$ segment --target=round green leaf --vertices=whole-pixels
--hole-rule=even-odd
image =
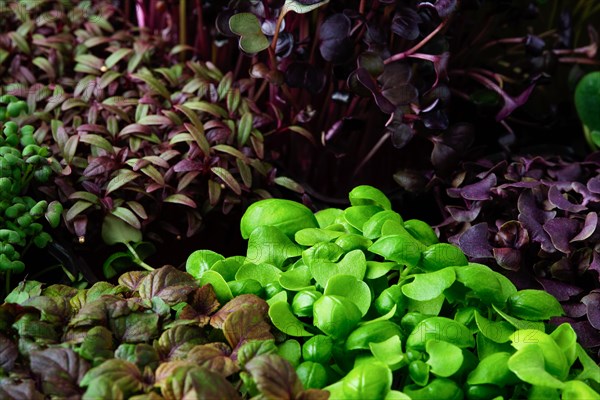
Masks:
[[[274,226],[278,228],[288,237],[293,238],[296,232],[302,229],[309,228],[317,228],[318,224],[312,212],[305,206],[299,203],[293,201],[281,199],[266,199],[252,204],[246,211],[242,217],[240,225],[242,237],[247,240],[253,231],[260,226]]]
[[[366,315],[370,307],[372,298],[371,292],[369,286],[364,281],[360,280],[353,276],[340,274],[334,276],[328,280],[324,293],[326,295],[335,295],[345,297],[356,305],[360,311],[362,316]]]

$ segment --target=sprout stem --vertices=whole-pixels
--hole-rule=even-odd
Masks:
[[[385,60],[383,64],[388,64],[396,61],[401,60],[410,56],[416,52],[422,47],[428,43],[432,38],[444,28],[448,21],[448,19],[445,19],[428,35],[424,38],[417,44],[413,47],[403,52],[394,55]]]

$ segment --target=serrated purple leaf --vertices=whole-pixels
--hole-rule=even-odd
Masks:
[[[473,226],[461,234],[458,240],[458,245],[467,256],[475,258],[493,258],[492,247],[488,240],[488,224],[484,222]]]
[[[579,229],[579,222],[573,219],[567,218],[555,218],[544,223],[543,228],[548,234],[555,248],[560,251],[567,254],[571,252],[571,248],[569,242],[577,233]]]

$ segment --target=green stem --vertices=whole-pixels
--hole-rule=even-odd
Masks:
[[[133,261],[138,265],[145,269],[149,271],[154,271],[154,268],[149,265],[142,260],[137,253],[133,247],[128,243],[124,243],[128,249],[134,257]]]

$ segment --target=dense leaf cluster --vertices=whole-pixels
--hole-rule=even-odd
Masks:
[[[61,200],[67,210],[64,220],[71,232],[82,238],[89,233],[96,236],[102,225],[103,237],[109,242],[114,242],[110,234],[119,220],[131,227],[128,241],[140,241],[140,231],[152,232],[157,235],[164,231],[183,236],[192,236],[201,227],[202,214],[220,206],[225,214],[244,199],[270,197],[263,187],[281,182],[270,165],[261,161],[265,155],[262,129],[272,120],[247,97],[252,86],[245,80],[234,81],[232,73],[223,74],[210,63],[192,61],[180,64],[177,57],[187,48],[168,49],[160,37],[133,29],[109,1],[93,2],[80,1],[72,5],[54,2],[16,3],[3,7],[0,16],[3,31],[0,35],[0,73],[3,90],[27,102],[32,114],[25,121],[36,126],[35,137],[52,150],[51,166],[57,175],[44,190],[49,199]],[[177,218],[167,218],[172,212]],[[146,227],[156,221],[152,228]]]
[[[213,252],[200,249],[190,255],[185,269],[202,283],[213,286],[218,301],[229,301],[237,296],[252,294],[267,299],[269,318],[282,335],[277,335],[280,351],[295,367],[305,387],[322,388],[330,392],[333,399],[443,399],[541,396],[545,398],[598,398],[600,376],[598,367],[577,341],[577,336],[570,324],[552,325],[545,321],[564,314],[559,302],[548,293],[538,290],[518,290],[508,278],[484,265],[470,262],[459,248],[447,243],[440,243],[431,227],[420,220],[405,220],[391,209],[390,201],[378,189],[360,185],[349,194],[351,206],[345,209],[325,209],[314,214],[300,203],[276,199],[262,200],[250,206],[241,220],[241,235],[249,239],[246,257],[225,258]]]
[[[192,276],[169,266],[152,272],[131,272],[120,277],[118,286],[101,281],[85,291],[58,284],[45,287],[37,281],[27,281],[14,290],[0,308],[0,397],[7,399],[81,398],[86,399],[153,399],[212,398],[235,399],[257,395],[267,398],[319,400],[327,398],[327,393],[316,390],[304,390],[292,366],[278,355],[267,319],[267,303],[253,295],[240,296],[226,303],[219,303],[211,286],[199,286]]]
[[[556,297],[563,305],[566,316],[559,320],[570,322],[577,332],[583,345],[592,349],[600,346],[600,256],[597,244],[600,234],[598,227],[598,212],[600,204],[600,190],[598,175],[600,164],[597,153],[582,162],[569,162],[559,158],[519,157],[495,164],[488,160],[465,164],[464,169],[455,173],[453,187],[447,190],[448,197],[444,201],[447,218],[439,227],[442,234],[461,248],[471,260],[494,264],[520,288],[542,288]]]
[[[27,104],[23,101],[18,101],[14,96],[0,96],[0,275],[6,283],[6,288],[11,289],[10,273],[21,273],[26,269],[22,259],[23,252],[31,245],[43,248],[52,240],[50,234],[44,231],[43,220],[44,215],[53,228],[59,224],[62,205],[56,202],[49,203],[45,200],[37,200],[30,196],[32,187],[48,182],[52,173],[47,157],[51,154],[47,147],[39,145],[32,126],[28,125],[18,126],[27,110]]]
[[[311,135],[320,138],[322,147],[292,138],[275,142],[276,150],[283,155],[281,163],[320,192],[342,196],[358,181],[390,186],[392,173],[399,169],[433,169],[448,176],[458,161],[466,157],[473,141],[492,147],[535,143],[538,138],[568,143],[558,128],[573,127],[574,108],[565,101],[584,72],[597,66],[598,35],[595,28],[600,9],[587,0],[577,0],[568,7],[563,1],[425,1],[411,0],[341,1],[301,1],[295,0],[168,3],[147,0],[133,12],[133,1],[124,1],[125,8],[139,25],[164,33],[165,41],[191,45],[200,57],[209,58],[222,69],[233,69],[230,59],[237,59],[236,71],[250,69],[250,77],[271,87],[257,94],[256,100],[279,121],[301,122]],[[238,59],[240,53],[251,54],[252,58]],[[319,174],[325,166],[334,173]],[[462,123],[470,123],[476,129],[466,129]],[[164,13],[154,12],[160,3]]]

